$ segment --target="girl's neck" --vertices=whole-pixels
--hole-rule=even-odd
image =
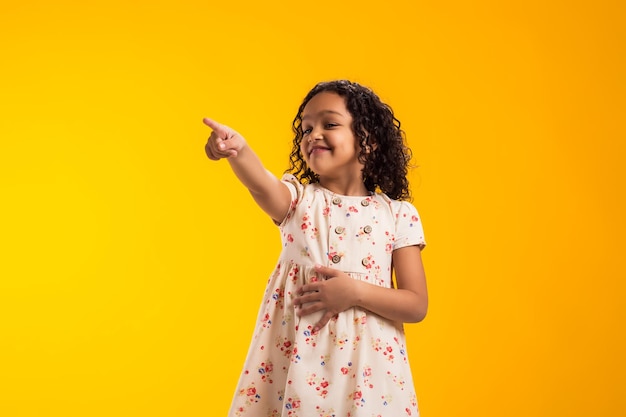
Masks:
[[[320,178],[319,183],[320,186],[336,194],[347,196],[367,196],[371,194],[367,189],[362,181],[363,180],[335,179],[326,179]]]

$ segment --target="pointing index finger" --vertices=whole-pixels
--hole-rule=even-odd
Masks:
[[[218,134],[219,137],[224,138],[224,139],[228,137],[228,133],[224,126],[221,124],[209,118],[205,117],[204,119],[203,117],[203,123],[209,127]]]

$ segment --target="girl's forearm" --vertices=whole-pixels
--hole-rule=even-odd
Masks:
[[[227,159],[234,173],[244,186],[249,189],[251,193],[271,192],[271,188],[276,185],[277,178],[266,169],[254,151],[247,145],[238,152],[237,156],[231,157]]]
[[[258,205],[274,220],[280,222],[287,212],[290,204],[290,195],[286,186],[273,174],[266,169],[256,154],[249,146],[245,145],[236,156],[228,158],[229,163],[234,173],[243,185],[247,188]]]
[[[356,306],[363,308],[390,320],[402,322],[420,322],[425,318],[427,310],[427,300],[425,295],[404,289],[386,288],[361,281],[356,281]]]

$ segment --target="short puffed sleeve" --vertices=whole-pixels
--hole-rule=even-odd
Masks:
[[[304,187],[300,182],[294,175],[290,174],[284,174],[280,180],[286,185],[290,192],[291,196],[291,200],[290,204],[289,209],[285,217],[281,223],[277,223],[278,226],[283,226],[292,216],[298,203],[302,198]]]
[[[395,201],[396,225],[396,231],[393,250],[408,246],[416,245],[423,249],[426,244],[421,219],[415,207],[410,203],[406,201]]]

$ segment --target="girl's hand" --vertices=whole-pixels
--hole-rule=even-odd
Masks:
[[[330,319],[340,313],[356,305],[357,296],[356,293],[358,282],[343,272],[332,268],[316,265],[315,268],[316,272],[326,276],[326,280],[309,283],[304,285],[297,290],[298,297],[293,300],[294,304],[299,308],[298,315],[305,316],[320,311],[324,310],[324,314],[313,329],[313,334],[327,324]],[[309,304],[303,308],[303,304]]]
[[[203,122],[213,130],[205,146],[205,151],[209,159],[214,160],[218,160],[222,158],[236,157],[238,154],[246,145],[245,139],[237,132],[229,127],[218,123],[208,118],[204,118]]]

